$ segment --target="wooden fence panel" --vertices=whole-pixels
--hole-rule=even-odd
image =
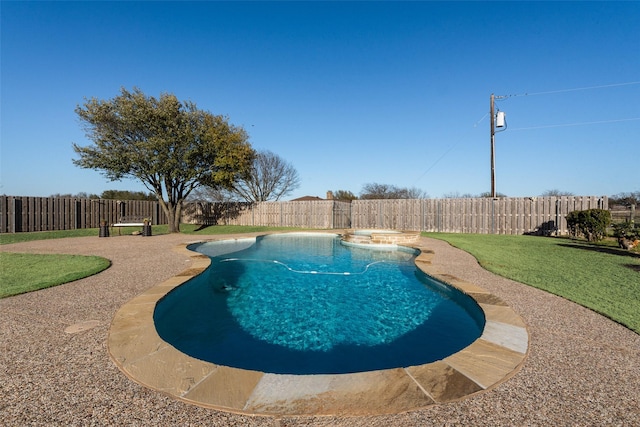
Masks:
[[[232,225],[313,228],[320,228],[325,229],[333,227],[335,214],[337,211],[339,217],[344,216],[344,208],[338,209],[334,213],[334,205],[340,201],[322,201],[270,202],[251,203],[222,202],[218,203],[194,202],[185,208],[186,216],[182,219],[186,222],[210,225],[221,223]],[[341,223],[349,222],[342,219]]]
[[[443,212],[444,216],[442,221],[445,225],[444,232],[453,232],[457,229],[454,221],[457,210],[455,206],[455,199],[446,199],[442,202],[444,202],[444,208]]]
[[[206,221],[217,223],[217,221],[206,220],[208,213],[218,212],[218,216],[228,225],[288,227],[309,228],[318,228],[325,229],[333,227],[334,215],[334,201],[297,201],[295,202],[264,202],[252,204],[245,204],[242,208],[238,209],[239,204],[233,203],[219,204],[198,202],[197,215],[190,215],[186,218],[186,222],[201,222]],[[227,215],[225,211],[234,210],[233,215]],[[185,209],[189,212],[193,209]]]
[[[447,232],[450,230],[448,221],[447,220],[450,216],[450,200],[444,199],[437,203],[438,206],[436,215],[438,215],[437,226],[438,224],[438,231],[443,232]]]
[[[621,223],[626,221],[635,222],[640,221],[640,214],[635,204],[630,206],[614,206],[611,210],[611,214],[612,222],[617,223]]]
[[[608,201],[606,197],[589,196],[585,197],[575,196],[562,197],[492,198],[405,200],[400,201],[388,200],[357,200],[352,202],[352,228],[375,228],[411,229],[426,231],[505,234],[567,234],[566,214],[574,210],[582,210],[596,208],[608,209]]]
[[[351,228],[351,201],[346,201],[334,200],[331,207],[332,213],[332,219],[329,228],[335,229],[340,228]]]
[[[452,199],[398,200],[356,200],[352,202],[352,227],[379,229],[385,228],[439,232],[494,234],[549,234],[554,233],[567,234],[566,215],[569,211],[596,208],[607,208],[608,202],[606,197],[593,197],[566,196],[561,198],[553,197],[502,198],[501,199],[479,198]]]
[[[2,195],[0,199],[0,232],[5,233],[68,230],[83,228],[97,228],[101,220],[105,220],[109,223],[116,223],[123,215],[134,216],[146,216],[153,219],[153,224],[166,224],[167,220],[158,203],[154,201],[126,201],[48,197],[20,197]]]

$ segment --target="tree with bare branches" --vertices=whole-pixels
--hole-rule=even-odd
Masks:
[[[428,198],[427,193],[419,189],[415,188],[398,187],[393,185],[376,183],[368,183],[364,185],[360,195],[360,199],[421,199]]]
[[[266,150],[257,152],[252,165],[247,175],[238,180],[229,188],[231,192],[236,194],[242,199],[249,202],[276,201],[289,194],[300,185],[299,175],[296,169],[289,163],[271,151]]]

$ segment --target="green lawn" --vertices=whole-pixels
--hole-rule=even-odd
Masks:
[[[92,275],[104,270],[110,266],[110,261],[104,258],[95,256],[64,255],[58,254],[25,254],[0,252],[0,298],[46,288],[66,283]]]
[[[104,270],[110,266],[110,261],[101,257],[66,255],[51,255],[7,253],[0,252],[0,298],[24,293],[66,283],[92,275]],[[0,234],[0,244],[8,244],[38,240],[74,237],[99,236],[99,229],[91,229],[5,234]],[[243,233],[267,231],[292,230],[291,228],[229,226],[219,226],[201,227],[184,223],[181,227],[182,232],[186,234],[207,235]],[[156,235],[168,233],[168,226],[164,225],[152,226],[152,234]],[[132,230],[122,231],[130,233]]]
[[[7,244],[38,240],[54,239],[70,237],[99,236],[99,228],[93,229],[82,229],[74,230],[56,231],[34,232],[8,233],[4,233],[0,234],[0,244]]]
[[[626,251],[607,244],[590,244],[586,242],[560,238],[547,238],[530,236],[424,233],[425,236],[441,239],[473,255],[484,268],[494,273],[566,298],[602,314],[640,333],[640,254],[636,251]]]

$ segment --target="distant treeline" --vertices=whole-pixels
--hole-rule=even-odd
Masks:
[[[113,200],[144,200],[153,201],[157,200],[156,196],[151,192],[147,193],[140,191],[136,192],[120,190],[106,190],[99,195],[82,192],[75,194],[53,194],[49,197],[60,198],[104,199]]]

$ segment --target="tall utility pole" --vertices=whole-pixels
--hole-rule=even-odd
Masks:
[[[507,97],[505,96],[494,96],[494,94],[491,94],[490,99],[490,122],[491,144],[491,197],[496,198],[495,168],[495,138],[496,122],[495,103],[495,99],[502,99]],[[503,128],[502,130],[505,130],[504,113],[500,111],[498,114],[502,120],[498,123],[498,127]]]
[[[496,197],[495,168],[495,121],[494,104],[495,98],[494,94],[491,94],[490,99],[490,125],[491,147],[490,151],[491,153],[491,197],[494,198]]]

